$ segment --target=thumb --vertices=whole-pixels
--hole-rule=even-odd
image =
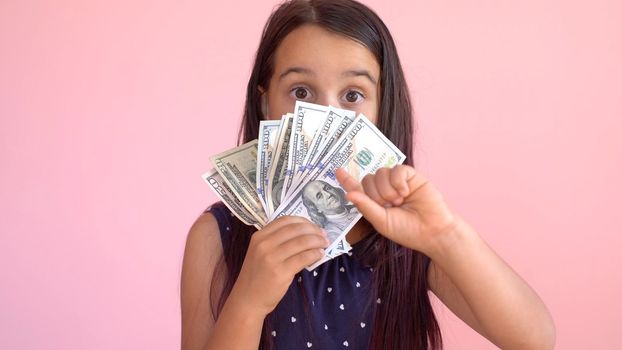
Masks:
[[[365,193],[362,185],[343,168],[336,169],[336,175],[337,179],[345,191],[347,191],[346,199],[354,204],[362,215],[379,231],[383,230],[386,226],[386,209],[373,200]]]
[[[346,198],[347,199],[354,204],[359,211],[379,232],[383,232],[387,224],[387,216],[386,209],[373,200],[365,193],[361,191],[355,190],[347,193]]]

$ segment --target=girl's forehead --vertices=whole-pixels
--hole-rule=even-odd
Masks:
[[[378,81],[380,69],[378,62],[372,52],[362,44],[345,36],[327,30],[316,25],[303,25],[290,33],[285,37],[277,48],[275,54],[274,68],[275,76],[279,76],[292,68],[299,68],[309,75],[328,74],[341,74],[348,71],[368,71],[375,81]]]

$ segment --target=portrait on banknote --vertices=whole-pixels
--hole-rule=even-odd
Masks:
[[[316,180],[308,183],[303,187],[302,201],[312,221],[324,229],[327,233],[329,240],[332,242],[351,224],[352,220],[358,213],[355,207],[347,202],[344,190],[338,187],[333,186],[327,182],[320,180]]]

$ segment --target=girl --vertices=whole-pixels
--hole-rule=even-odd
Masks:
[[[272,14],[264,29],[247,89],[246,103],[239,141],[246,142],[256,138],[260,119],[275,119],[292,110],[296,100],[335,106],[365,114],[407,157],[407,164],[390,169],[382,169],[359,183],[342,171],[338,171],[338,179],[347,193],[346,197],[365,216],[346,236],[353,250],[327,262],[310,272],[303,268],[321,258],[327,243],[324,232],[314,223],[299,217],[281,217],[258,231],[240,222],[218,203],[210,207],[196,221],[188,234],[181,281],[182,325],[182,349],[441,349],[441,334],[427,293],[430,289],[450,309],[476,331],[503,349],[550,349],[554,347],[555,332],[551,316],[537,295],[481,238],[473,228],[447,206],[438,190],[419,172],[413,168],[412,151],[414,134],[408,90],[393,40],[385,25],[368,7],[351,0],[294,0],[283,4]]]

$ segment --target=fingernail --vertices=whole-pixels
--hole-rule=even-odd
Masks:
[[[322,234],[326,237],[327,237],[327,232],[323,229],[321,229]]]

